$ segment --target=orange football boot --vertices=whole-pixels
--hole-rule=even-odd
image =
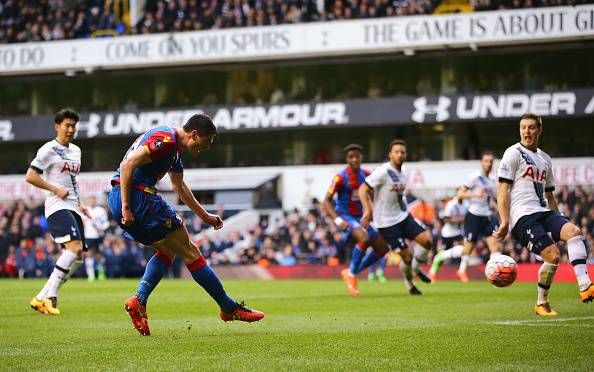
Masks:
[[[125,304],[125,309],[128,313],[131,319],[134,328],[138,331],[140,335],[146,336],[150,336],[150,331],[148,323],[148,316],[146,311],[146,307],[140,304],[137,296],[135,295],[127,300]]]
[[[222,320],[226,322],[230,322],[236,320],[247,322],[253,322],[258,321],[264,318],[265,314],[259,311],[247,308],[242,301],[234,311],[230,313],[226,312],[221,309],[220,316]]]

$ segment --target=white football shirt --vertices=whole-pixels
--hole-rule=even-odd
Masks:
[[[364,181],[374,190],[373,211],[373,225],[378,228],[382,228],[392,226],[404,220],[408,215],[406,202],[404,197],[404,193],[406,186],[406,177],[404,173],[397,170],[392,166],[391,161],[383,164],[372,172]]]
[[[462,218],[466,215],[467,211],[467,206],[463,203],[459,203],[457,199],[451,199],[445,206],[441,218]],[[446,222],[443,226],[441,230],[441,236],[445,238],[450,238],[458,236],[463,234],[462,223],[458,223]]]
[[[81,158],[81,151],[79,147],[71,143],[67,146],[62,145],[54,139],[44,144],[38,151],[36,156],[31,163],[30,167],[42,174],[45,181],[61,188],[68,190],[68,196],[63,200],[55,194],[48,191],[45,203],[45,216],[47,217],[59,210],[65,209],[74,211],[80,214],[79,205],[79,192],[76,178],[80,172]]]
[[[524,216],[539,212],[549,211],[548,201],[545,196],[545,192],[554,190],[552,167],[551,159],[548,154],[539,149],[535,152],[526,148],[518,142],[506,150],[500,163],[498,174],[500,182],[508,182],[512,184],[510,194],[510,228],[513,228],[519,219]]]
[[[87,217],[83,218],[84,228],[85,234],[85,238],[92,239],[97,239],[102,237],[103,233],[109,226],[109,222],[106,210],[102,207],[98,205],[94,207],[88,207],[88,211],[92,218],[90,219]]]
[[[469,204],[468,211],[474,215],[479,216],[491,216],[492,214],[491,201],[495,199],[496,193],[496,181],[493,179],[484,175],[482,171],[480,171],[470,175],[464,186],[474,193],[478,193],[480,190],[484,190],[485,194],[484,198],[469,198]]]

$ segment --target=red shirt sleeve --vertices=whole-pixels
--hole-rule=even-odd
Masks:
[[[170,156],[177,151],[175,139],[172,134],[166,132],[158,131],[150,136],[143,144],[148,147],[151,159],[154,160],[159,160],[168,156]]]
[[[330,186],[327,191],[328,194],[334,195],[338,190],[339,189],[344,186],[344,182],[343,178],[340,174],[336,174],[338,175],[335,175]]]

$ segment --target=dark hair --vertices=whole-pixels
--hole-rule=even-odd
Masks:
[[[542,118],[538,115],[531,113],[524,113],[520,118],[520,122],[523,120],[527,119],[530,120],[534,120],[536,123],[537,127],[541,128],[542,126]]]
[[[401,145],[405,147],[406,149],[407,145],[406,141],[405,141],[401,139],[394,139],[394,140],[390,142],[389,147],[389,152],[392,150],[393,146],[397,145]]]
[[[363,147],[361,145],[357,144],[347,144],[349,145],[345,146],[343,150],[346,155],[348,152],[353,150],[361,152],[363,151]]]
[[[490,150],[483,150],[481,153],[481,158],[480,156],[481,160],[484,156],[494,156],[494,152]]]
[[[218,134],[217,129],[211,118],[207,114],[201,113],[200,114],[196,114],[190,117],[187,122],[183,126],[183,130],[186,132],[190,132],[196,130],[200,136],[214,134]]]
[[[57,112],[54,118],[54,123],[56,124],[60,124],[66,119],[71,119],[76,122],[80,121],[79,120],[79,116],[74,110],[67,108],[65,108]]]

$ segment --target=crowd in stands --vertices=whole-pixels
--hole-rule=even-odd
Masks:
[[[302,212],[295,210],[284,213],[282,218],[271,221],[263,217],[259,224],[248,231],[231,233],[226,239],[213,238],[209,239],[200,220],[186,215],[185,224],[195,237],[195,241],[212,266],[256,264],[265,267],[273,265],[292,266],[299,264],[335,266],[349,261],[352,244],[325,214],[319,203],[314,202],[309,210]],[[29,200],[0,204],[0,276],[24,278],[45,277],[52,271],[59,248],[47,231],[47,225],[43,212],[43,205]],[[94,269],[97,278],[141,277],[148,258],[153,254],[153,250],[122,238],[120,227],[112,220],[94,256]],[[594,189],[561,187],[557,194],[560,210],[582,229],[589,247],[594,247]],[[426,223],[432,229],[437,249],[442,249],[439,233],[441,222],[438,217],[445,200],[431,203],[415,200],[411,212]],[[536,258],[511,239],[503,242],[503,252],[511,256],[519,262],[536,262]],[[488,250],[479,244],[474,262],[487,262]],[[170,271],[170,276],[179,277],[183,268],[183,261],[176,259]],[[561,243],[562,262],[568,262],[565,250]],[[76,276],[85,276],[84,265]],[[594,256],[590,250],[589,263],[594,264]]]
[[[125,33],[126,28],[123,23],[116,23],[113,10],[105,4],[104,0],[83,0],[75,1],[53,0],[0,0],[0,43],[14,43],[72,39],[88,38],[99,31],[103,31],[112,35]]]
[[[124,21],[127,17],[123,11],[114,12],[114,5],[119,3],[101,0],[80,0],[76,1],[54,0],[0,0],[0,43],[8,43],[87,38],[94,36],[110,36],[126,34],[141,34],[188,31],[237,27],[272,25],[306,22],[385,17],[419,14],[431,14],[440,1],[436,0],[328,0],[323,1],[305,0],[152,0],[146,1],[142,17],[137,23],[128,27]],[[591,2],[587,0],[470,0],[476,10],[486,10],[524,8],[544,6],[568,5]]]

